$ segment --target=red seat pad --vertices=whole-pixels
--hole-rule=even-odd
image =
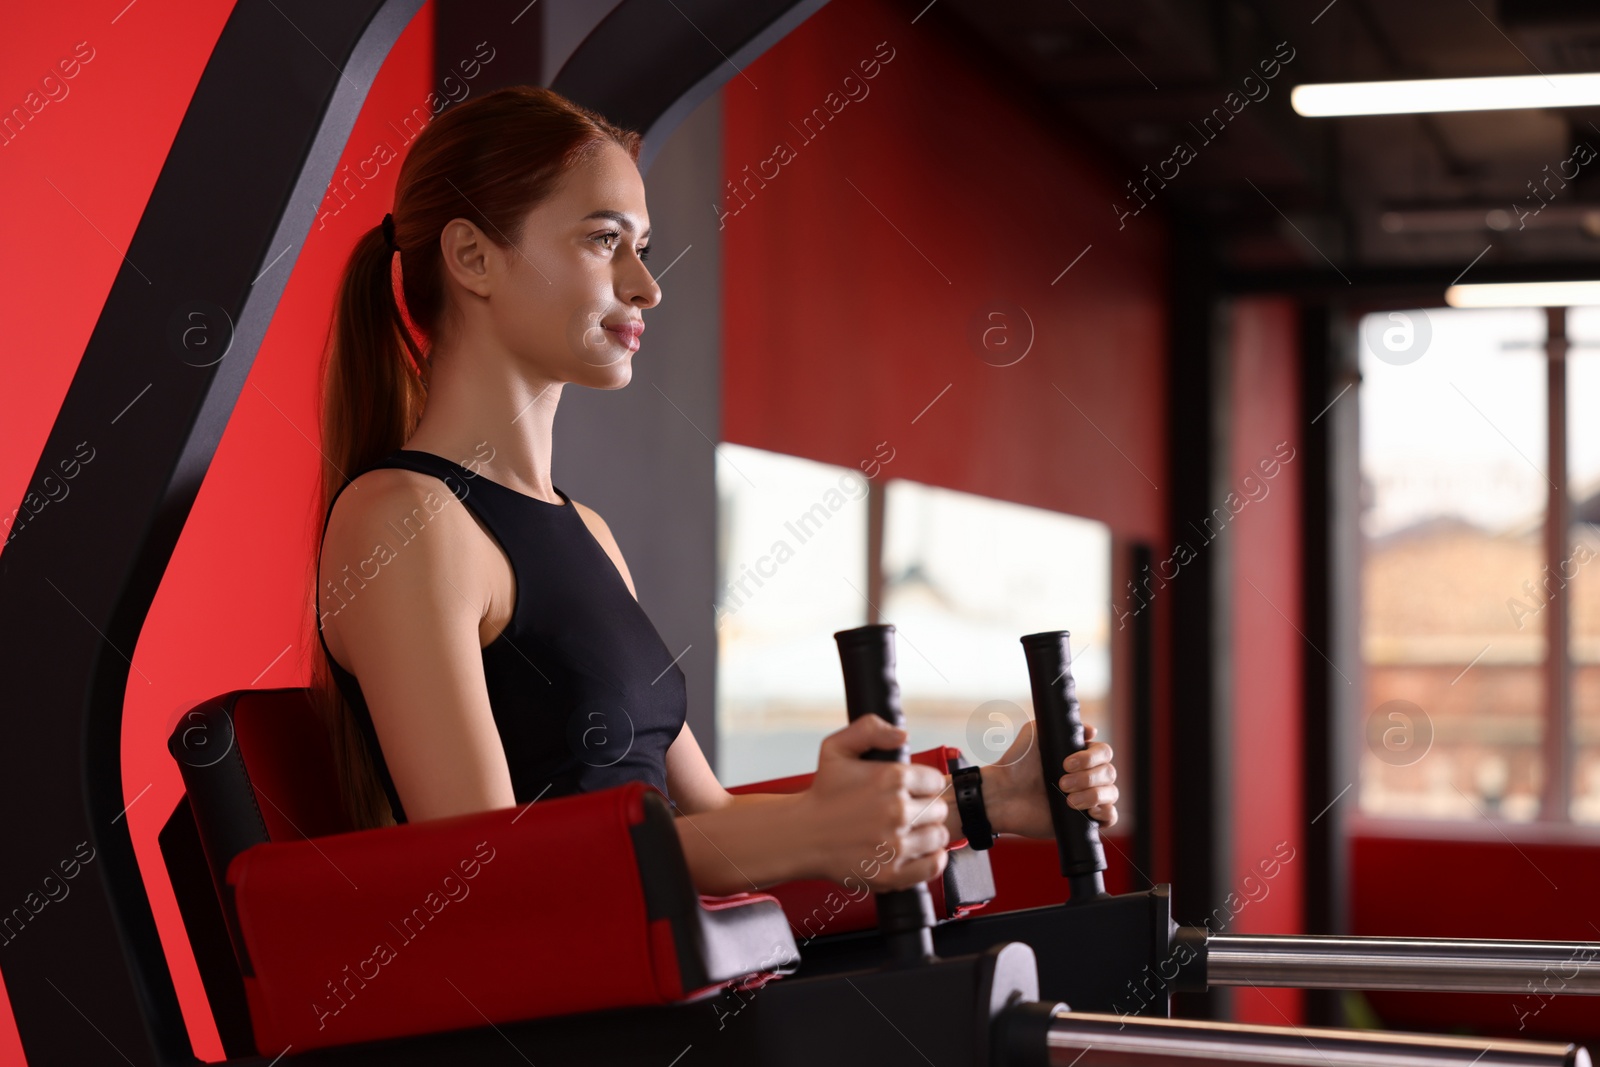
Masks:
[[[511,808],[297,841],[258,844],[236,857],[226,873],[253,973],[244,980],[258,1047],[268,1057],[290,1045],[297,1050],[624,1006],[651,1005],[692,998],[710,990],[682,990],[668,922],[648,919],[630,829],[643,818],[642,794],[650,785],[637,783]],[[772,899],[764,893],[711,899],[714,907]]]

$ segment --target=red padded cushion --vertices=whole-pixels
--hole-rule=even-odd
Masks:
[[[227,870],[254,974],[245,981],[258,1046],[265,1054],[292,1044],[297,1050],[539,1017],[684,999],[669,941],[649,924],[629,829],[642,819],[641,793],[651,786],[637,783],[500,810],[307,840],[260,844],[238,855]]]

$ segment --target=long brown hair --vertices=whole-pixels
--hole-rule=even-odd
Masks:
[[[321,371],[321,517],[324,521],[336,494],[367,466],[403,446],[418,425],[427,396],[433,342],[447,312],[440,233],[455,218],[469,219],[502,248],[517,242],[526,214],[553,193],[568,171],[608,142],[620,145],[637,161],[642,137],[545,88],[514,85],[455,106],[424,128],[411,146],[398,174],[392,221],[403,305],[395,298],[395,259],[379,223],[359,238],[344,267]],[[328,729],[348,818],[357,830],[396,822],[351,707],[335,683],[326,653],[313,631],[312,697]],[[319,609],[316,553],[310,562],[313,618]]]

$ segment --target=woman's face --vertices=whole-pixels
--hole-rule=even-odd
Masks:
[[[528,213],[516,248],[486,242],[479,285],[468,286],[482,299],[475,318],[494,334],[494,344],[539,378],[605,389],[624,387],[631,379],[631,357],[639,346],[643,310],[657,305],[662,294],[644,263],[650,234],[642,178],[627,151],[608,141],[585,162],[574,167],[552,195]]]

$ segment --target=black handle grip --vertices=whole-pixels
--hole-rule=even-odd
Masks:
[[[1107,866],[1097,823],[1087,812],[1071,808],[1059,786],[1064,759],[1087,748],[1071,668],[1070,634],[1066,631],[1049,631],[1022,636],[1021,641],[1027,661],[1035,715],[1035,729],[1050,811],[1058,845],[1062,876],[1071,880],[1073,899],[1104,894],[1102,875]]]
[[[866,714],[877,714],[893,726],[903,728],[905,724],[897,679],[893,624],[875,624],[834,633],[841,660],[848,718],[851,723]],[[910,750],[907,742],[895,749],[871,749],[862,758],[898,762],[909,762]]]
[[[851,723],[864,715],[877,714],[896,727],[905,726],[897,679],[894,640],[895,628],[889,624],[873,624],[834,633],[844,678],[847,713]],[[931,928],[936,921],[931,896],[925,882],[907,889],[875,894],[880,929],[895,963],[923,963],[934,959]],[[910,750],[908,742],[893,749],[872,749],[863,754],[864,759],[910,763]]]

